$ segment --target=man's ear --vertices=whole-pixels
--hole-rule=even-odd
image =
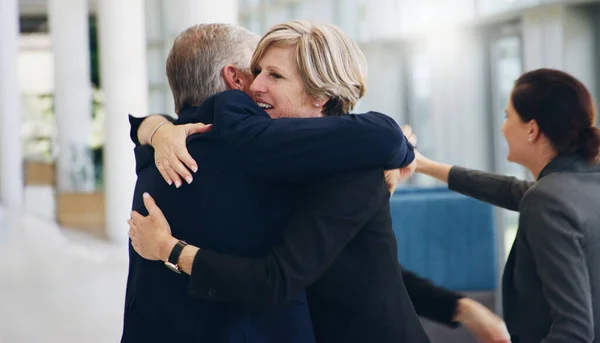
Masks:
[[[223,72],[225,81],[228,88],[231,89],[244,90],[244,81],[242,72],[234,66],[229,64],[224,67]]]

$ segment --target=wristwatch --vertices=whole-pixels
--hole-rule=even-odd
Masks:
[[[177,263],[178,263],[179,258],[181,253],[183,249],[187,244],[185,241],[179,240],[172,250],[167,261],[164,262],[165,266],[174,272],[178,274],[181,274],[181,270]]]

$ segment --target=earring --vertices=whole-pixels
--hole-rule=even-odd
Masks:
[[[320,107],[320,104],[319,103],[315,103],[314,106],[316,107]]]

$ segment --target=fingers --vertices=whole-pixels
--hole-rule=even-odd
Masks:
[[[404,135],[408,137],[410,135],[413,133],[412,127],[409,125],[403,125],[402,124],[401,129]]]
[[[205,125],[201,123],[189,124],[179,126],[170,131],[167,139],[161,139],[157,144],[155,151],[155,158],[157,167],[165,180],[170,184],[174,183],[176,187],[180,187],[184,180],[189,184],[194,180],[191,171],[196,172],[198,169],[196,162],[189,153],[186,146],[186,138],[190,133],[203,132],[210,130],[213,125]]]
[[[212,123],[207,125],[203,123],[195,123],[193,124],[187,124],[186,126],[187,132],[187,136],[189,136],[196,133],[202,133],[210,131],[212,127]]]
[[[402,131],[406,138],[413,147],[416,148],[417,144],[417,137],[414,133],[411,126],[409,125],[403,125],[401,128]]]
[[[180,160],[176,152],[176,154],[169,156],[169,164],[171,167],[168,174],[172,177],[176,176],[177,178],[175,182],[177,187],[179,187],[181,183],[181,177],[189,184],[194,180],[190,172],[186,167]],[[186,155],[188,151],[184,149]],[[191,155],[190,158],[191,160]]]
[[[195,173],[198,169],[197,164],[188,151],[184,140],[183,144],[179,144],[174,148],[175,153],[169,156],[169,162],[175,171],[189,183],[191,183],[193,179],[192,175],[189,173],[188,168]],[[206,125],[202,123],[196,123],[194,124],[187,124],[182,126],[185,132],[186,137],[192,134],[207,132],[212,128],[212,124]]]
[[[143,193],[143,201],[145,206],[148,211],[149,215],[158,215],[162,216],[163,215],[161,210],[160,209],[156,204],[154,200],[150,195],[149,193]]]
[[[195,173],[197,172],[198,168],[196,162],[189,153],[186,147],[183,149],[178,149],[175,153],[177,160],[182,162],[186,166]],[[185,170],[184,172],[189,174],[187,170],[183,165],[182,166]],[[184,176],[185,179],[184,175],[180,173],[180,175]],[[191,178],[191,173],[190,176]]]
[[[173,183],[173,181],[169,174],[165,168],[162,162],[157,161],[156,164],[158,170],[165,181],[170,185],[174,184]]]
[[[417,144],[418,140],[417,136],[411,133],[411,135],[407,138],[409,142],[415,149],[417,148]]]
[[[400,172],[398,168],[393,170],[388,170],[384,171],[384,176],[388,190],[390,193],[390,195],[393,195],[397,187],[400,176]]]
[[[182,184],[182,182],[179,174],[171,168],[170,164],[168,160],[156,157],[156,166],[164,180],[170,185],[175,184],[178,189]]]
[[[141,214],[136,211],[132,211],[130,215],[130,219],[131,223],[136,224],[145,218],[145,217],[141,215]]]
[[[128,219],[127,224],[128,222],[130,229],[129,227],[128,236],[129,236],[131,240],[131,244],[135,247],[137,246],[136,235],[138,229],[139,229],[135,223],[132,219]]]

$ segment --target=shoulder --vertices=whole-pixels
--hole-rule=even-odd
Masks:
[[[221,92],[208,99],[212,99],[213,104],[217,110],[221,110],[238,111],[242,114],[245,113],[266,115],[266,112],[259,107],[250,96],[242,91],[238,90],[229,90]]]
[[[235,130],[241,122],[248,120],[248,122],[263,121],[270,121],[268,114],[254,102],[250,96],[243,92],[238,90],[228,90],[216,94],[206,99],[200,106],[194,115],[193,122],[204,122],[213,123],[215,126],[211,132],[218,132],[222,135],[226,136]]]
[[[534,183],[532,187],[524,194],[521,205],[521,212],[531,211],[533,209],[563,209],[573,202],[576,197],[579,190],[572,182],[572,178],[568,175],[564,173],[555,173],[545,177]]]
[[[251,97],[244,92],[240,90],[227,90],[222,92],[221,92],[214,95],[209,98],[209,99],[213,98],[215,102],[226,101],[239,101],[243,102],[248,101],[252,101]]]
[[[559,176],[558,181],[555,175],[550,175],[537,182],[525,193],[520,206],[521,223],[525,226],[529,235],[548,235],[557,230],[563,232],[569,231],[575,229],[579,226],[577,222],[578,215],[577,210],[573,203],[573,199],[575,195],[572,189],[565,188],[564,186],[559,184],[560,178]]]
[[[369,111],[369,112],[354,114],[350,115],[359,120],[370,120],[375,119],[382,120],[387,122],[393,127],[396,129],[400,130],[400,128],[397,122],[391,117],[385,114],[379,112],[373,111]]]
[[[241,115],[248,114],[254,115],[257,114],[265,116],[268,116],[266,112],[255,103],[251,97],[242,91],[238,90],[227,90],[208,97],[198,108],[196,115],[205,113],[226,114],[237,114]]]

